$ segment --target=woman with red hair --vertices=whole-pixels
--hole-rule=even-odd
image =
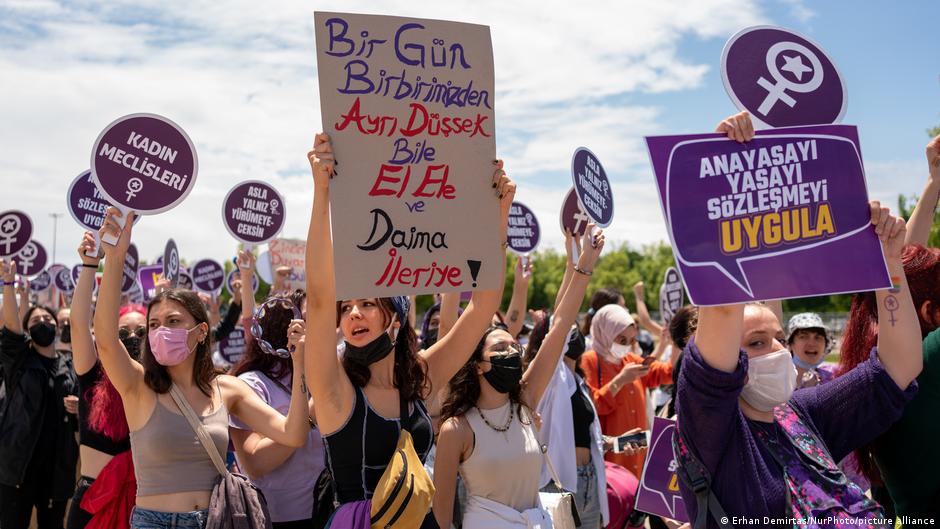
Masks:
[[[917,378],[920,390],[906,407],[902,416],[889,430],[870,444],[856,450],[861,469],[874,485],[886,486],[898,516],[940,519],[940,460],[935,449],[940,443],[940,424],[937,420],[937,411],[940,407],[940,296],[940,249],[924,247],[918,244],[905,247],[902,259],[905,274],[919,320],[923,344],[923,370]],[[839,373],[844,374],[866,359],[878,338],[877,309],[873,291],[855,295],[843,340]]]

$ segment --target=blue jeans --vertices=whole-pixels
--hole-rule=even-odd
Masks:
[[[598,486],[598,480],[595,468],[592,461],[587,464],[587,465],[577,467],[578,481],[578,489],[575,493],[575,501],[581,520],[581,529],[601,529],[601,517]]]
[[[204,510],[178,513],[156,511],[134,507],[130,521],[130,525],[132,529],[204,529],[207,520],[208,510]]]

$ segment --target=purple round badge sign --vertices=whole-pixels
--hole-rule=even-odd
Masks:
[[[91,156],[91,170],[102,194],[112,203],[142,214],[155,214],[171,209],[187,197],[195,182],[198,170],[198,162],[194,145],[184,131],[176,124],[167,118],[153,114],[140,113],[128,115],[115,120],[104,129],[95,142]]]
[[[283,226],[285,217],[285,206],[283,198],[273,187],[263,182],[254,180],[240,183],[230,190],[224,199],[222,213],[225,226],[233,237],[242,242],[250,244],[261,244],[269,241],[277,236]]]
[[[519,254],[527,254],[533,251],[538,246],[540,235],[540,229],[537,218],[532,210],[523,204],[515,201],[510,206],[508,220],[507,241],[510,249]]]
[[[220,354],[228,363],[233,364],[237,363],[245,353],[246,347],[246,336],[243,329],[237,328],[228,335],[222,338],[219,344],[219,350]]]
[[[234,289],[233,284],[234,280],[238,278],[239,273],[239,269],[237,268],[231,270],[226,278],[225,285],[226,289],[230,295],[234,295]],[[258,279],[257,274],[252,274],[252,285],[253,293],[257,293],[260,285]]]
[[[585,147],[579,147],[575,152],[572,159],[572,178],[575,192],[582,208],[589,217],[600,227],[608,227],[612,221],[614,212],[614,206],[611,186],[605,171],[595,154]]]
[[[86,170],[76,177],[70,185],[67,195],[67,203],[70,214],[78,224],[91,231],[98,231],[103,223],[106,209],[112,205],[103,195],[96,185],[90,170]],[[135,226],[141,217],[137,216],[134,221]]]
[[[121,290],[123,294],[128,294],[137,282],[137,276],[139,265],[139,253],[137,247],[133,243],[129,245],[125,258],[123,270],[123,278]]]
[[[42,292],[49,289],[52,285],[52,280],[51,276],[47,270],[43,270],[35,277],[30,282],[29,287],[32,292]]]
[[[32,233],[32,223],[30,217],[24,213],[19,211],[12,210],[0,213],[0,257],[7,257],[16,254],[22,250],[30,240]]]
[[[817,44],[803,36],[787,29],[771,26],[757,26],[743,29],[729,39],[722,52],[721,69],[725,89],[738,109],[749,111],[755,120],[771,127],[780,127],[838,123],[845,114],[847,106],[846,87],[835,64]]]
[[[197,262],[191,269],[194,287],[198,290],[207,293],[213,294],[219,291],[225,280],[225,273],[222,265],[213,260],[208,259],[204,259]]]
[[[175,288],[179,285],[180,265],[178,247],[173,239],[169,239],[166,244],[162,261],[163,271],[164,278],[169,281],[172,287]]]
[[[38,274],[43,271],[46,266],[48,258],[46,250],[41,244],[36,241],[31,240],[19,251],[13,259],[15,260],[19,274],[28,277]]]
[[[181,269],[179,276],[178,287],[187,290],[193,290],[194,282],[193,278],[187,270]]]
[[[54,286],[63,293],[70,294],[75,290],[75,283],[72,278],[72,273],[68,268],[63,267],[60,269],[56,269],[55,273],[51,273]],[[79,270],[81,268],[79,264]]]
[[[562,206],[559,219],[561,228],[563,233],[570,232],[579,236],[584,234],[591,219],[587,215],[581,207],[575,190],[572,188],[566,195]]]

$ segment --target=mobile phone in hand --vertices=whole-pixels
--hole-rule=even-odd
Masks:
[[[613,452],[622,453],[627,446],[631,444],[634,444],[640,447],[648,447],[647,434],[646,430],[634,434],[624,435],[617,437],[614,442],[614,447]]]

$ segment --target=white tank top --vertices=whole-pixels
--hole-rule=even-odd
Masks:
[[[523,511],[536,507],[539,503],[540,477],[543,457],[531,426],[523,425],[520,420],[517,405],[512,405],[513,418],[507,431],[498,432],[484,422],[476,408],[471,408],[465,415],[475,435],[475,443],[470,457],[460,465],[460,473],[469,495],[483,497],[509,506],[518,511]],[[499,408],[482,411],[489,423],[499,428],[506,426],[510,413],[510,402]],[[530,421],[528,413],[525,420]]]

